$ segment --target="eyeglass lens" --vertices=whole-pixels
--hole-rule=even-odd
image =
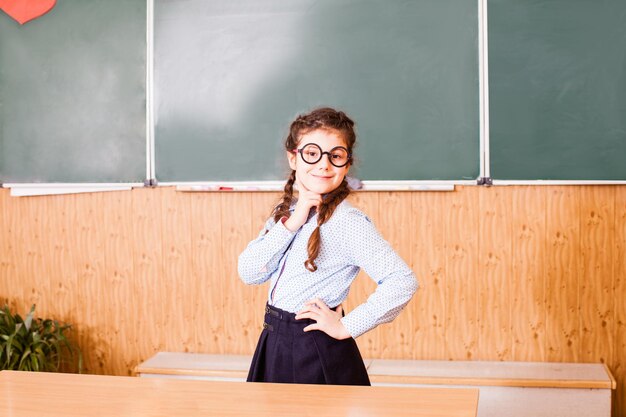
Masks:
[[[343,147],[336,147],[327,152],[322,152],[321,148],[316,144],[308,144],[299,150],[302,158],[306,163],[313,164],[318,163],[324,154],[328,155],[331,164],[337,167],[345,166],[348,162],[349,156],[348,151]]]

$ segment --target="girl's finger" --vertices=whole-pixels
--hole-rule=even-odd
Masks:
[[[322,202],[316,199],[306,199],[306,202],[307,200],[309,206],[314,207],[319,207],[319,206],[321,203]]]
[[[330,310],[330,309],[321,299],[317,298],[311,301],[311,303],[315,305],[320,309],[326,311]]]
[[[312,309],[308,308],[303,308],[303,309],[296,313],[296,319],[300,318],[298,317],[300,316],[307,313],[313,313]]]
[[[316,313],[311,311],[304,311],[306,312],[301,312],[296,315],[295,318],[296,320],[305,319],[312,319],[317,321],[317,319],[319,316],[320,315]]]
[[[306,311],[310,311],[312,312],[314,311],[319,313],[320,311],[321,313],[321,307],[319,307],[316,303],[310,302],[308,303],[306,303],[304,309],[306,309]]]
[[[304,194],[304,198],[308,199],[306,200],[314,201],[318,203],[320,203],[322,202],[322,198],[319,194],[311,192],[305,192]]]
[[[305,303],[302,309],[299,313],[301,313],[307,311],[315,312],[319,311],[319,310],[318,306],[314,303],[310,302],[305,302]]]
[[[316,323],[309,325],[304,328],[303,331],[306,332],[314,330],[321,330],[320,326]]]

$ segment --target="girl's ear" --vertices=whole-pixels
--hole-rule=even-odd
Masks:
[[[296,170],[296,161],[297,153],[295,153],[291,151],[288,151],[286,152],[290,168],[293,170]]]

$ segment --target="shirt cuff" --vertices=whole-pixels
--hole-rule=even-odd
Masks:
[[[355,310],[354,310],[342,318],[340,320],[350,335],[355,339],[370,330],[376,327],[376,323],[366,319],[363,315],[355,314]]]
[[[290,242],[297,233],[288,229],[284,224],[283,218],[284,220],[287,217],[283,217],[272,227],[268,231],[265,236],[264,239],[269,241],[279,243],[280,246]]]

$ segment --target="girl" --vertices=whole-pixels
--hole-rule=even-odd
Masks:
[[[345,178],[352,163],[352,152],[356,139],[353,121],[342,112],[329,108],[321,108],[299,117],[292,123],[285,145],[291,173],[285,187],[281,203],[275,208],[259,237],[251,242],[239,257],[238,269],[242,280],[247,284],[260,284],[270,279],[270,284],[263,328],[249,371],[248,381],[359,385],[371,385],[364,364],[354,339],[380,324],[392,321],[409,301],[417,288],[417,282],[411,270],[380,235],[369,219],[345,200],[350,192]],[[362,267],[378,284],[377,289],[365,302],[344,316],[341,304],[347,298],[350,286]],[[298,197],[294,198],[294,185],[297,185]]]

